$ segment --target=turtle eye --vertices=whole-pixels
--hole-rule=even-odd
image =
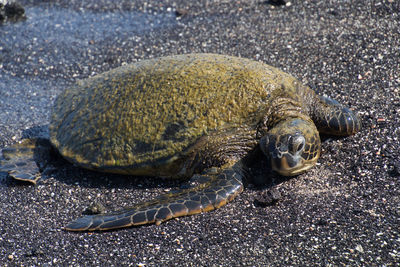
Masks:
[[[305,138],[301,135],[297,135],[293,136],[290,136],[288,144],[288,150],[293,153],[297,153],[303,150],[305,145]]]
[[[265,155],[269,155],[270,151],[270,147],[269,149],[270,143],[270,139],[268,134],[264,136],[260,139],[260,145],[261,149],[264,153]]]

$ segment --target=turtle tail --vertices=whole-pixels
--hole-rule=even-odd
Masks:
[[[233,200],[237,195],[243,191],[243,186],[244,170],[240,168],[229,167],[216,174],[208,174],[202,177],[207,177],[207,182],[203,183],[198,186],[192,188],[182,189],[174,193],[165,194],[151,201],[140,203],[135,206],[119,211],[108,214],[88,215],[77,219],[66,226],[64,230],[73,231],[86,231],[109,230],[126,227],[155,223],[157,225],[167,220],[174,218],[213,210],[218,208]]]

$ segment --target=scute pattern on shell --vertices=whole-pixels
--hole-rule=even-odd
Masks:
[[[254,127],[267,112],[269,99],[274,90],[284,88],[295,88],[296,80],[291,76],[263,63],[241,58],[211,54],[191,54],[166,57],[142,61],[121,67],[85,80],[68,89],[57,98],[50,126],[51,141],[64,157],[83,166],[91,168],[109,168],[126,173],[131,169],[136,169],[146,165],[169,164],[175,160],[200,137],[210,132],[222,129],[244,126]]]

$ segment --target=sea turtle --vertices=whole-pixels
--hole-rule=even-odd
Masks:
[[[199,174],[207,181],[195,187],[164,195],[152,201],[144,202],[130,208],[108,214],[101,214],[84,216],[67,225],[65,229],[73,231],[90,230],[105,230],[151,223],[157,224],[172,218],[213,210],[226,204],[243,190],[243,181],[249,174],[246,165],[262,156],[266,156],[272,169],[284,176],[292,176],[302,173],[315,165],[320,154],[320,133],[342,136],[348,136],[360,130],[360,121],[355,113],[330,98],[317,96],[315,92],[289,75],[269,65],[243,58],[214,54],[185,54],[145,60],[118,68],[79,82],[59,95],[55,102],[50,125],[50,141],[63,157],[74,164],[91,170],[139,176],[150,176],[180,178],[190,178]],[[34,162],[33,151],[39,145],[30,141],[3,150],[4,160],[1,168],[17,179],[36,181],[38,168]]]

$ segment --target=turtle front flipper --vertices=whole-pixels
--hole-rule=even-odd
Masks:
[[[9,176],[17,180],[29,182],[36,184],[36,183],[40,177],[40,171],[35,159],[36,156],[39,149],[44,149],[42,148],[47,146],[42,144],[43,140],[41,139],[25,139],[18,143],[12,145],[12,146],[4,148],[2,151],[2,157],[0,157],[0,171],[7,172]]]
[[[328,97],[319,96],[319,100],[316,104],[312,113],[312,118],[318,129],[320,133],[329,134],[329,135],[348,136],[357,133],[361,128],[361,122],[359,118],[356,113],[352,111],[335,100]]]
[[[85,231],[108,230],[132,226],[154,223],[158,225],[164,221],[174,218],[213,210],[218,208],[233,200],[243,189],[244,170],[238,162],[234,166],[222,169],[219,173],[205,175],[208,181],[193,188],[183,189],[177,192],[163,195],[151,201],[140,203],[130,208],[108,214],[90,215],[79,218],[66,226],[65,229],[69,231]]]

